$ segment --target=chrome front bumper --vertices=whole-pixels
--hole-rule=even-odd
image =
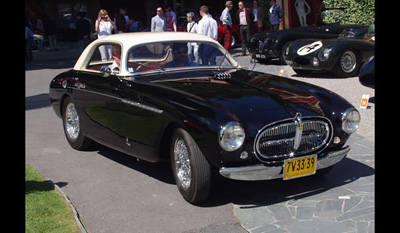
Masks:
[[[271,167],[266,166],[262,164],[255,165],[238,167],[222,167],[219,171],[220,174],[225,177],[236,180],[245,180],[249,181],[254,180],[252,181],[259,180],[268,180],[282,178],[283,176],[283,166]],[[328,153],[325,157],[318,159],[317,164],[317,170],[329,167],[341,161],[347,154],[350,150],[350,146],[346,146],[346,147],[340,150]]]

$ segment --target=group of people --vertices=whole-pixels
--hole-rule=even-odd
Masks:
[[[177,32],[177,18],[176,13],[171,10],[173,9],[169,6],[165,8],[165,13],[162,7],[158,7],[156,11],[156,15],[151,19],[151,32],[156,32],[173,31]]]
[[[242,51],[241,56],[245,56],[247,43],[250,41],[251,34],[262,31],[264,15],[264,11],[262,7],[259,6],[258,0],[253,0],[253,9],[245,7],[244,1],[239,1],[238,6],[239,10],[236,13],[236,18],[239,23],[239,30],[242,41]],[[218,25],[209,12],[208,6],[204,5],[199,8],[200,16],[202,17],[198,24],[194,20],[194,12],[187,13],[187,27],[185,31],[207,35],[215,40],[218,40]],[[158,7],[155,15],[151,20],[151,31],[153,32],[176,31],[176,14],[172,11],[170,7],[165,9],[165,15],[162,7]],[[230,12],[233,7],[232,1],[226,1],[224,9],[220,17],[224,31],[224,48],[228,51],[230,51],[232,40],[232,18]],[[271,30],[275,31],[279,29],[279,25],[282,20],[284,13],[282,9],[276,4],[276,0],[271,0],[270,3],[271,6],[269,10],[270,14],[270,18]],[[199,47],[194,43],[188,43],[189,53],[193,60],[196,60],[196,55]]]
[[[100,10],[94,25],[91,20],[86,17],[85,12],[78,12],[76,18],[76,25],[78,40],[78,46],[81,51],[89,44],[92,39],[93,28],[97,34],[97,38],[99,38],[116,33],[121,33],[131,31],[137,26],[138,22],[130,19],[126,13],[128,9],[121,7],[115,15],[114,19],[110,19],[108,12],[104,9]],[[258,0],[253,0],[253,9],[244,7],[244,1],[239,1],[238,4],[239,9],[236,13],[236,18],[239,25],[239,30],[242,41],[242,51],[241,56],[246,55],[246,46],[250,39],[251,34],[262,31],[264,12],[263,8],[259,6]],[[203,34],[215,40],[218,40],[218,24],[209,12],[208,6],[204,5],[199,8],[201,19],[197,24],[194,19],[195,13],[191,12],[187,13],[187,26],[185,31],[195,33]],[[177,15],[173,12],[171,7],[163,8],[159,6],[156,10],[156,14],[151,20],[151,32],[177,31]],[[224,9],[220,17],[224,31],[224,46],[227,51],[230,51],[232,34],[232,18],[230,12],[233,6],[232,1],[226,1]],[[272,30],[278,30],[280,22],[282,21],[283,13],[282,9],[276,4],[276,0],[270,0],[271,6],[269,10],[270,14],[270,22]],[[190,61],[197,61],[199,45],[195,43],[188,43]],[[112,47],[105,47],[100,49],[102,59],[107,60],[112,58]],[[31,44],[32,33],[26,29],[26,44]]]
[[[239,56],[245,56],[247,44],[250,40],[251,34],[254,33],[261,32],[263,27],[264,12],[258,1],[254,0],[253,3],[253,8],[246,8],[244,2],[245,1],[238,1],[238,10],[236,13],[236,18],[239,25],[239,30],[242,41],[242,52]],[[224,30],[224,46],[226,50],[230,51],[231,42],[232,26],[232,19],[230,13],[233,7],[232,1],[226,1],[225,8],[222,13],[220,19],[222,22]],[[282,9],[276,4],[276,0],[270,0],[270,8],[269,10],[271,30],[274,31],[279,30],[279,24],[281,23],[284,13]]]
[[[194,12],[187,13],[187,25],[185,31],[193,33],[197,33],[205,35],[215,40],[219,39],[218,38],[218,26],[216,21],[212,17],[209,13],[209,8],[205,4],[199,8],[200,16],[203,18],[197,24],[194,20]],[[176,14],[172,11],[170,7],[167,7],[165,11],[165,15],[163,14],[163,10],[162,6],[157,8],[157,13],[151,20],[151,32],[177,31],[176,26]],[[199,48],[202,54],[207,53],[207,47],[203,47],[196,43],[188,43],[188,54],[190,62],[197,62],[200,60],[199,53]],[[175,14],[175,16],[171,14]]]
[[[37,17],[26,16],[25,21],[25,63],[29,63],[33,61],[33,57],[32,53],[34,36],[35,34],[45,36],[47,37],[51,50],[58,51],[57,41],[56,36],[57,31],[55,22],[52,18],[46,15],[43,20],[43,21]]]

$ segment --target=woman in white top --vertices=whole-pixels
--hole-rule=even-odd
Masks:
[[[95,23],[95,29],[98,34],[98,38],[113,34],[112,33],[112,29],[116,29],[116,26],[113,21],[109,19],[108,13],[106,10],[102,9],[99,12],[98,17]],[[112,46],[110,45],[105,45],[99,47],[100,52],[102,61],[112,60]]]

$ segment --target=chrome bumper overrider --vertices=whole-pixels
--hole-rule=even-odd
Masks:
[[[255,165],[238,167],[222,167],[219,171],[220,174],[225,177],[236,180],[267,180],[281,178],[283,177],[283,166],[271,167],[266,166],[262,164]],[[328,153],[325,157],[318,159],[317,164],[317,170],[329,167],[341,161],[347,154],[350,150],[350,146],[346,146],[346,147],[340,150]]]

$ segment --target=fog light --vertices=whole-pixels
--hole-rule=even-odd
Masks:
[[[314,57],[313,60],[312,64],[314,65],[312,66],[318,66],[319,65],[319,61],[318,58]]]
[[[339,137],[334,137],[333,143],[335,144],[339,144],[341,141]]]
[[[242,151],[244,152],[241,152],[240,157],[240,159],[244,159],[243,160],[248,158],[248,153],[246,151]]]

